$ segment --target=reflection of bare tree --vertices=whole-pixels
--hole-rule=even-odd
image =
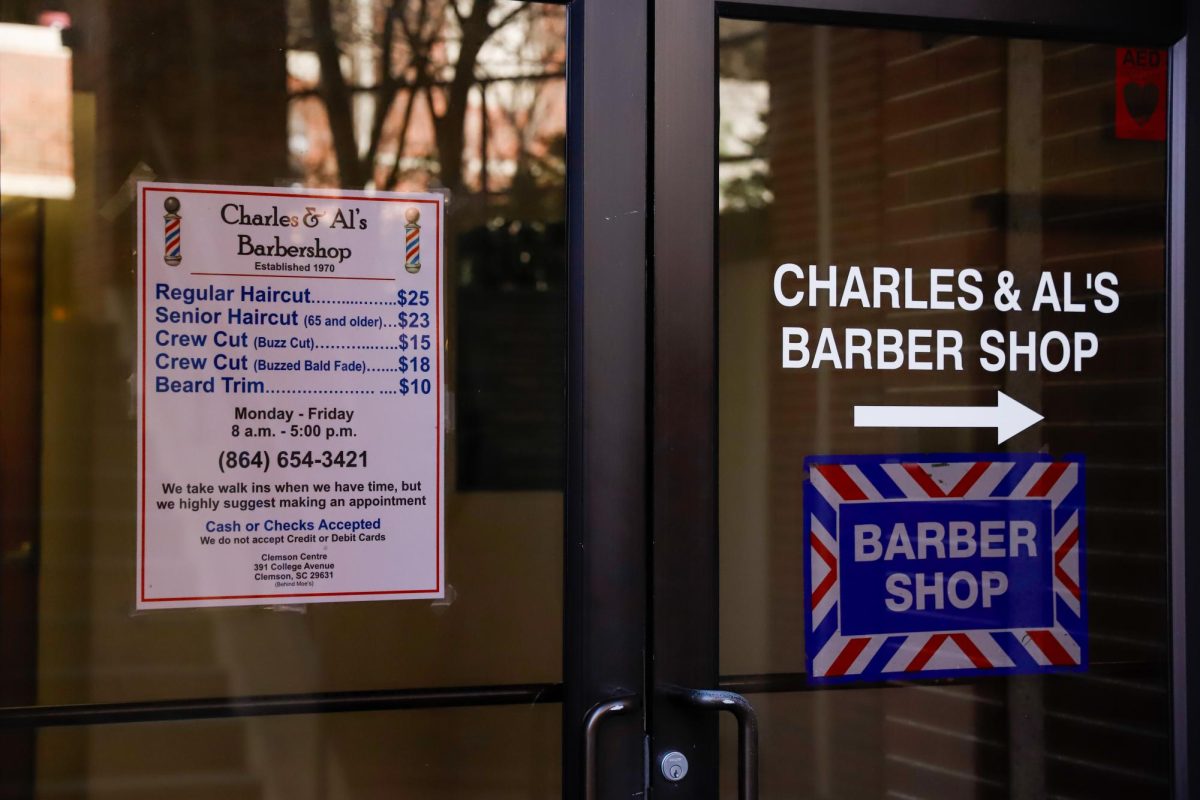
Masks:
[[[456,192],[467,188],[466,145],[473,90],[480,101],[480,189],[487,190],[489,103],[496,118],[505,121],[519,150],[513,154],[518,176],[537,161],[537,137],[558,136],[562,131],[548,131],[537,113],[544,81],[562,78],[564,51],[561,10],[513,0],[307,0],[307,31],[300,32],[301,46],[314,52],[319,62],[319,80],[312,89],[324,108],[340,185],[393,188],[417,159],[421,160],[441,184]],[[528,91],[488,92],[497,82],[522,83],[534,87]],[[363,96],[370,97],[368,114],[363,114]],[[365,60],[369,75],[360,75]],[[495,68],[504,74],[486,74]]]

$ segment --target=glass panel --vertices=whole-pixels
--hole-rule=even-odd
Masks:
[[[1168,795],[1169,751],[1167,530],[1165,512],[1165,141],[1116,136],[1116,112],[1141,115],[1136,102],[1121,110],[1116,89],[1117,48],[1103,45],[722,20],[719,50],[719,440],[722,674],[804,674],[806,625],[805,458],[822,455],[1080,453],[1087,464],[1085,586],[1091,664],[1084,673],[975,678],[957,685],[753,695],[763,719],[763,797],[1147,797]],[[913,297],[928,297],[930,269],[977,270],[985,287],[1009,269],[1023,293],[1022,311],[998,311],[990,291],[977,310],[816,303],[785,307],[775,298],[775,269],[789,261],[801,266],[913,269]],[[841,366],[782,368],[782,326],[819,330],[831,329],[840,346],[845,329],[957,330],[964,340],[961,369],[950,360],[929,370],[866,368],[863,358]],[[994,406],[1000,390],[1046,417],[997,447],[995,427],[855,428],[854,406]],[[978,343],[989,329],[1000,334],[1095,333],[1097,349],[1081,370],[1052,368],[988,370]],[[1086,313],[1031,308],[1043,271],[1061,286],[1069,272]],[[1119,310],[1097,313],[1098,292],[1082,281],[1105,270],[1119,281]],[[726,795],[731,797],[736,749],[728,741],[723,754]]]
[[[760,721],[760,798],[973,798],[1046,797],[1081,798],[1169,797],[1170,748],[1162,718],[1166,690],[1147,681],[1083,676],[1069,680],[1056,676],[1045,679],[1045,697],[1055,699],[1044,711],[1045,759],[1026,760],[1011,746],[1010,735],[1028,735],[1030,728],[1012,724],[1008,693],[1002,681],[980,681],[970,685],[759,694],[750,696]],[[721,733],[721,797],[736,798],[736,727],[725,721]],[[1079,708],[1099,695],[1105,696],[1105,710],[1080,713]],[[1038,767],[1037,785],[1013,791],[1021,782],[1035,763]]]
[[[560,708],[554,705],[316,715],[47,729],[38,732],[36,782],[32,798],[119,798],[123,800],[156,800],[163,797],[196,800],[218,797],[234,800],[285,798],[320,800],[381,797],[502,798],[548,800],[559,796]]]
[[[300,0],[260,4],[205,2],[88,3],[73,14],[34,15],[35,3],[4,3],[5,41],[49,41],[54,68],[27,69],[3,103],[58,122],[53,130],[5,128],[5,156],[47,141],[35,180],[4,180],[3,283],[5,342],[11,324],[32,358],[5,358],[0,383],[17,413],[4,415],[5,459],[4,588],[0,622],[33,631],[4,655],[5,671],[6,702],[59,704],[238,694],[559,681],[561,672],[565,318],[565,15],[562,7],[500,0],[405,2],[398,0]],[[130,379],[134,349],[134,181],[148,180],[447,192],[447,439],[446,554],[448,593],[444,601],[345,603],[277,608],[178,610],[134,614],[135,408]]]

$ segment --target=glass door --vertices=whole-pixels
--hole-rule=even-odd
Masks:
[[[798,7],[707,4],[687,4],[689,24],[660,25],[655,59],[655,292],[654,701],[651,718],[652,783],[661,796],[794,798],[1169,797],[1172,793],[1172,709],[1168,486],[1167,241],[1169,28],[1122,30],[1114,18],[1067,21],[1044,27],[948,18],[881,18],[848,6],[831,14]],[[673,778],[664,759],[678,751],[690,761],[686,777]]]
[[[618,126],[644,124],[646,52],[642,3],[607,4],[611,19],[591,5],[490,0],[323,0],[176,3],[2,4],[0,72],[3,76],[2,249],[3,518],[0,522],[0,792],[4,797],[151,798],[561,797],[581,794],[588,763],[607,791],[627,795],[643,786],[641,715],[643,603],[644,146],[624,146],[617,170],[597,143],[619,140]],[[309,591],[314,582],[339,580],[364,547],[380,547],[374,567],[397,577],[414,566],[381,543],[411,534],[405,516],[365,514],[367,537],[352,533],[336,508],[378,494],[377,507],[436,506],[440,546],[424,599],[330,602],[388,588],[368,582],[337,592]],[[239,570],[262,580],[263,593],[177,592],[141,579],[140,547],[160,552],[186,536],[229,557],[168,561],[167,574],[214,586]],[[392,438],[419,396],[434,424],[438,493],[401,473],[365,475],[354,467],[408,457]],[[149,451],[151,467],[219,477],[181,483],[177,498],[151,501],[163,523],[139,540],[141,478],[138,461]],[[334,242],[332,201],[370,208],[345,226],[363,239],[390,224],[370,257],[299,241],[311,220]],[[174,424],[171,447],[152,424],[139,449],[146,400],[194,390],[202,396]],[[607,714],[585,765],[585,714],[599,703],[633,697]],[[443,298],[431,327],[428,294],[390,288],[437,273]],[[223,323],[269,314],[252,339],[200,315],[229,312]],[[302,302],[309,353],[277,304]],[[361,394],[392,398],[393,409],[367,426]],[[138,257],[154,268],[149,313]],[[393,201],[410,204],[403,220],[375,213]],[[190,266],[228,240],[217,267]],[[225,470],[262,468],[243,488]],[[138,344],[159,377],[141,378]],[[310,525],[336,530],[305,545]],[[140,608],[164,597],[183,608]],[[280,341],[290,357],[260,353]],[[179,289],[186,273],[205,287]],[[199,311],[217,300],[242,306]],[[206,351],[222,335],[228,350]]]

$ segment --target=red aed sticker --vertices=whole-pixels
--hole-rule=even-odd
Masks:
[[[1167,69],[1167,53],[1163,50],[1148,48],[1127,48],[1117,47],[1116,52],[1115,108],[1115,132],[1117,138],[1162,141],[1166,139]]]

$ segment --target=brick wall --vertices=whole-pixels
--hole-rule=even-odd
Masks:
[[[775,304],[763,320],[771,347],[777,347],[780,325],[955,328],[968,344],[961,373],[783,370],[770,361],[771,661],[781,669],[797,669],[803,656],[802,459],[811,453],[995,451],[992,431],[855,431],[850,414],[855,403],[980,404],[994,401],[996,389],[1017,393],[1044,413],[1048,421],[1014,443],[1015,449],[1085,454],[1088,460],[1088,564],[1092,670],[1084,676],[1037,678],[1029,698],[1015,700],[1006,681],[986,680],[963,686],[837,693],[826,711],[794,727],[793,749],[810,752],[799,737],[826,736],[831,765],[824,765],[836,795],[881,794],[898,797],[1007,797],[1017,781],[1010,765],[1018,740],[1044,734],[1044,776],[1043,792],[1060,797],[1147,797],[1167,794],[1166,616],[1164,251],[1165,149],[1161,143],[1116,140],[1113,134],[1113,47],[1061,43],[1012,45],[1005,39],[778,25],[768,26],[766,69],[771,92],[767,149],[774,200],[766,215],[764,269],[782,263],[912,267],[920,274],[933,267],[1012,269],[1026,282],[1041,271],[1112,271],[1120,277],[1122,307],[1113,315],[975,312],[784,309]],[[1101,337],[1100,353],[1082,373],[1011,375],[983,372],[970,345],[985,328],[1092,330]],[[1014,64],[1040,77],[1040,94],[1014,88]],[[826,93],[812,52],[828,46]],[[819,129],[824,102],[828,113],[827,153],[822,156]],[[1032,131],[1040,159],[1015,141]],[[827,201],[832,224],[822,232],[817,217]],[[1031,709],[1041,717],[1032,724],[1019,718]]]

